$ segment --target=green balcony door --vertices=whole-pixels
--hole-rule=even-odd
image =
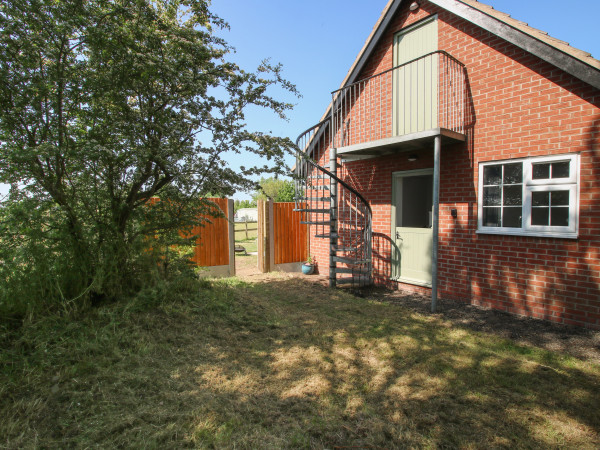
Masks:
[[[424,170],[400,172],[393,175],[392,228],[395,247],[393,253],[393,276],[399,281],[413,284],[431,286],[432,278],[432,245],[433,241],[432,226],[433,184],[433,170],[428,169]]]
[[[393,132],[396,136],[428,130],[438,126],[438,81],[439,59],[438,55],[434,54],[418,60],[395,70],[393,74]],[[430,53],[438,50],[438,21],[434,18],[397,33],[394,39],[394,67],[407,63]]]

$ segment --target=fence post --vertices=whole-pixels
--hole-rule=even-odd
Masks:
[[[260,272],[265,273],[270,271],[271,250],[270,231],[270,225],[271,219],[269,215],[269,202],[262,200],[258,200],[258,222],[257,226],[258,232],[258,268]]]
[[[244,223],[245,223],[245,239],[248,240],[248,225],[247,216],[246,219]]]
[[[228,230],[228,239],[229,261],[229,276],[235,276],[235,232],[234,209],[234,199],[227,199],[227,208]]]
[[[274,209],[274,203],[272,199],[268,199],[268,215],[269,219],[268,223],[269,243],[269,271],[275,270],[275,247],[274,224],[275,220]]]
[[[263,272],[263,241],[262,224],[264,221],[263,217],[264,213],[264,209],[262,200],[257,200],[257,213],[258,217],[257,230],[257,267],[260,272]]]

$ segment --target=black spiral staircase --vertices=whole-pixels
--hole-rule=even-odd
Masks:
[[[319,239],[329,239],[329,284],[332,288],[338,285],[358,288],[371,285],[373,281],[372,272],[372,209],[362,195],[335,174],[336,158],[330,159],[329,170],[317,164],[313,158],[321,154],[330,122],[328,118],[299,135],[297,141],[298,151],[294,175],[296,211],[301,211],[301,222],[309,225],[309,236]]]

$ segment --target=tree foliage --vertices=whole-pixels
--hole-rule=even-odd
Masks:
[[[0,295],[6,298],[35,278],[28,297],[68,300],[97,296],[117,296],[145,280],[148,256],[180,238],[177,230],[189,228],[202,221],[198,213],[215,214],[214,208],[203,200],[203,194],[231,195],[237,190],[252,190],[255,185],[250,176],[284,169],[283,157],[294,145],[287,139],[248,129],[244,123],[247,107],[254,105],[271,110],[283,118],[291,105],[269,95],[270,87],[279,87],[296,94],[294,87],[281,77],[281,67],[264,62],[255,72],[246,72],[227,59],[231,48],[213,32],[228,25],[209,11],[207,0],[4,0],[0,6],[0,182],[12,185],[8,199],[0,206],[0,260],[4,262],[0,270]],[[250,152],[261,156],[268,166],[231,168],[226,160],[231,153]],[[149,200],[157,196],[162,200],[149,205]]]
[[[262,177],[258,183],[259,187],[252,196],[254,201],[261,200],[272,199],[277,202],[289,202],[294,201],[294,185],[293,181],[272,177],[266,178]]]
[[[234,202],[234,210],[236,213],[239,209],[246,208],[256,208],[257,204],[256,200],[242,200],[236,199]]]

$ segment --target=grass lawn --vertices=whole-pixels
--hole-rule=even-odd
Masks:
[[[241,245],[246,248],[246,252],[256,252],[257,250],[257,241],[255,237],[254,239],[244,240],[236,240],[235,243],[237,245]],[[236,255],[236,257],[240,256],[241,255]]]
[[[244,246],[247,252],[257,252],[257,231],[258,223],[235,223],[235,244]],[[244,256],[240,254],[235,256],[237,257]],[[248,230],[246,233],[246,226]]]
[[[600,366],[461,328],[434,317],[414,313],[399,306],[370,301],[299,278],[280,275],[252,283],[234,279],[196,282],[150,288],[131,303],[104,305],[78,320],[54,315],[16,330],[0,328],[0,447],[118,447],[149,448],[181,447],[276,448],[366,446],[387,448],[440,447],[599,448],[600,439]]]

